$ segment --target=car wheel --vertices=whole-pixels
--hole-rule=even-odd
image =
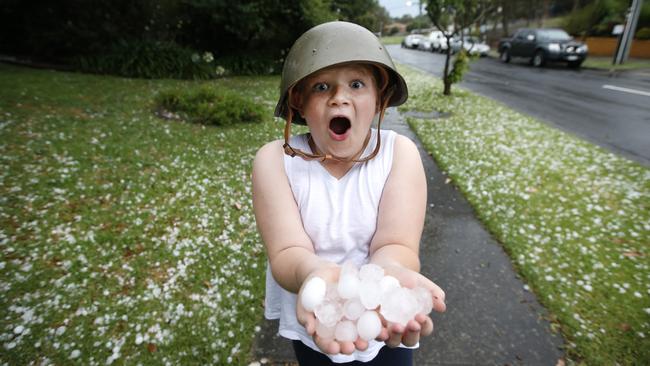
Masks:
[[[533,66],[537,67],[541,67],[544,66],[545,62],[545,56],[543,51],[541,50],[537,50],[539,51],[536,51],[532,59],[532,62]]]
[[[574,69],[580,68],[582,61],[572,61],[568,62],[568,67]]]
[[[503,49],[500,54],[500,60],[505,63],[506,63],[510,62],[511,58],[508,49]]]

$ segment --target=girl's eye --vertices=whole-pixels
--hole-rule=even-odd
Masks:
[[[311,88],[315,91],[320,92],[325,91],[329,89],[329,86],[325,83],[317,83]]]
[[[361,81],[359,80],[355,80],[350,84],[353,89],[358,89],[362,88],[365,84]]]

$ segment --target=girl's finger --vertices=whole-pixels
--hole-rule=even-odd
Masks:
[[[340,353],[347,354],[352,354],[355,350],[356,348],[354,343],[352,342],[341,342],[340,345]]]
[[[419,342],[421,328],[420,323],[414,320],[410,320],[407,325],[403,334],[401,343],[406,346],[411,347],[415,345]]]
[[[446,296],[444,291],[438,286],[434,284],[433,283],[434,287],[430,290],[432,290],[433,300],[433,306],[434,310],[439,312],[443,312],[446,310],[445,297]]]
[[[417,314],[415,318],[415,320],[419,323],[421,328],[420,335],[421,337],[430,335],[433,331],[433,323],[432,319],[428,316],[423,314]]]
[[[360,351],[362,351],[366,350],[368,346],[368,342],[360,338],[358,338],[354,343],[356,349]]]
[[[388,331],[389,329],[389,338],[385,342],[389,347],[394,348],[400,345],[405,329],[403,325],[392,323],[394,324],[389,324]]]
[[[319,335],[314,335],[313,339],[317,346],[325,353],[333,355],[334,354],[338,354],[340,351],[340,347],[338,343],[332,339],[324,339],[318,336]]]

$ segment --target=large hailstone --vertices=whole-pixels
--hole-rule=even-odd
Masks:
[[[322,278],[318,277],[312,277],[305,285],[301,295],[301,302],[306,311],[314,311],[315,308],[322,303],[325,298],[326,293],[327,289],[327,284]]]
[[[414,295],[411,289],[399,287],[390,291],[383,297],[381,305],[381,314],[387,321],[401,324],[405,327],[409,320],[413,319],[417,314],[421,307]]]
[[[359,296],[361,303],[369,310],[376,309],[380,305],[382,297],[381,289],[379,281],[369,280],[362,280],[360,285]]]
[[[351,299],[357,297],[359,293],[360,282],[358,278],[355,274],[346,274],[341,276],[338,283],[338,288],[337,286],[339,296],[344,299]]]
[[[352,320],[357,320],[366,310],[364,306],[358,298],[354,298],[346,301],[343,306],[343,314],[347,319]]]
[[[319,321],[316,328],[316,334],[323,339],[330,340],[334,339],[336,325],[330,326],[328,326],[324,324]]]
[[[382,326],[381,321],[376,311],[366,311],[361,315],[357,321],[357,329],[359,337],[367,341],[374,339],[380,334]]]
[[[335,340],[343,342],[352,342],[356,340],[358,335],[357,332],[357,328],[353,322],[348,320],[339,322],[336,326],[335,333]]]
[[[328,300],[318,305],[314,311],[314,313],[319,322],[329,327],[334,326],[343,316],[343,312],[342,307],[340,303],[336,301],[330,301]]]
[[[382,294],[382,297],[392,289],[400,287],[400,285],[399,281],[394,277],[389,275],[385,275],[380,281],[380,285]]]
[[[379,282],[383,278],[384,274],[384,269],[378,265],[371,263],[369,263],[362,266],[359,270],[359,277],[361,281],[368,281]]]

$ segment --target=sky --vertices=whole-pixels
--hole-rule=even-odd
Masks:
[[[409,14],[413,16],[417,16],[419,12],[419,1],[393,0],[379,0],[379,4],[385,8],[389,13],[391,17],[400,17],[405,14]],[[410,3],[410,6],[406,5]]]

